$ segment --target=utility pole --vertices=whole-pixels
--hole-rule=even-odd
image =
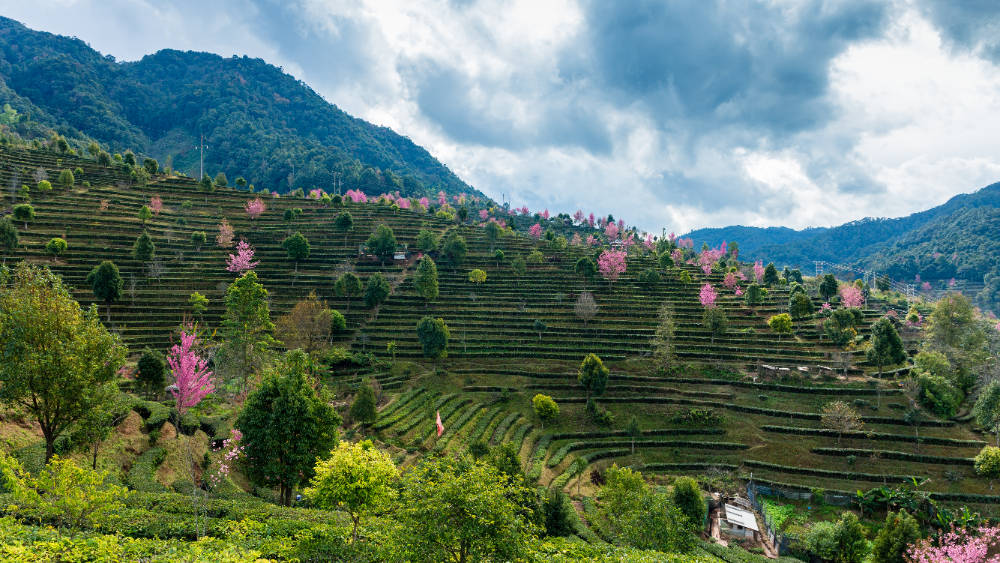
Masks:
[[[199,146],[200,156],[200,172],[199,181],[203,179],[204,173],[204,154],[203,154],[205,146],[204,143],[204,138],[203,133],[200,133],[200,142]]]

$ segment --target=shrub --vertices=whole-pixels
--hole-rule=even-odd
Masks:
[[[486,272],[480,269],[474,269],[469,272],[468,277],[468,281],[472,283],[479,284],[485,283],[487,276]]]
[[[535,413],[543,423],[550,422],[559,416],[559,408],[556,402],[549,396],[542,394],[536,394],[532,400],[532,405]]]
[[[691,525],[696,529],[700,529],[707,513],[707,507],[701,491],[696,481],[689,477],[680,477],[674,482],[671,497],[672,501],[688,519]]]
[[[66,241],[63,238],[55,237],[50,239],[45,246],[46,253],[56,258],[66,252],[68,246]]]

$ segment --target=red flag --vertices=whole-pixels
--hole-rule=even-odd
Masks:
[[[437,436],[440,437],[444,431],[444,427],[441,420],[440,413],[438,410],[437,413],[436,418]]]

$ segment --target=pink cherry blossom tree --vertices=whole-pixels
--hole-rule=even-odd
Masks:
[[[734,272],[729,271],[724,277],[723,283],[724,287],[731,290],[737,286],[738,282],[737,278]]]
[[[921,289],[924,291],[930,291],[932,288],[931,283],[926,281],[921,285]]]
[[[914,563],[938,563],[942,562],[965,563],[994,563],[1000,560],[996,553],[1000,550],[1000,527],[988,527],[984,526],[972,531],[960,528],[952,528],[949,532],[940,533],[937,537],[918,540],[907,552],[907,561]]]
[[[582,224],[583,223],[585,219],[583,211],[578,209],[574,214],[573,217],[574,222],[578,224]]]
[[[753,266],[753,272],[756,282],[759,283],[762,281],[765,270],[761,260],[757,260]]]
[[[439,191],[437,195],[437,200],[439,205],[443,205],[448,202],[447,201],[447,197],[444,191]]]
[[[541,224],[537,223],[529,228],[529,233],[533,238],[537,239],[541,238],[542,230]]]
[[[600,255],[598,261],[598,269],[602,276],[609,281],[610,286],[622,274],[626,272],[626,253],[622,251],[606,250]]]
[[[844,307],[849,308],[857,308],[862,306],[864,300],[862,292],[860,289],[852,285],[847,285],[841,288],[840,293],[841,301]]]
[[[227,248],[232,247],[234,238],[234,230],[224,217],[219,225],[219,233],[216,239],[218,246],[222,248]]]
[[[595,217],[594,213],[590,213],[587,220],[588,224],[591,228],[595,226]]]
[[[212,449],[216,452],[223,452],[221,458],[217,461],[216,471],[209,475],[208,479],[211,481],[213,488],[218,487],[221,483],[230,473],[233,467],[242,455],[244,448],[240,443],[242,438],[242,434],[239,429],[231,429],[230,436],[223,441],[220,447]]]
[[[488,219],[489,215],[489,211],[485,209],[481,209],[478,213],[480,218],[482,221],[486,221]]]
[[[549,209],[544,209],[541,215],[543,219],[547,220],[550,218],[550,214],[548,210]]]
[[[239,274],[252,269],[258,265],[260,261],[253,261],[254,254],[254,250],[252,246],[243,239],[237,245],[237,251],[235,255],[229,254],[227,261],[227,271]]]
[[[586,242],[587,246],[594,246],[600,243],[599,242],[593,235],[588,235],[586,239]]]
[[[671,253],[671,257],[673,261],[675,266],[680,266],[683,262],[683,252],[681,249],[677,248]]]
[[[174,382],[169,388],[175,399],[178,411],[182,414],[189,408],[194,406],[215,389],[212,380],[212,372],[207,367],[207,361],[196,352],[199,342],[194,326],[189,325],[180,332],[180,343],[173,346],[168,354],[167,360]]]
[[[699,300],[703,307],[707,309],[714,308],[716,305],[716,301],[718,296],[714,288],[711,284],[707,283],[701,288],[699,295]]]
[[[397,198],[397,204],[400,208],[406,210],[411,209],[411,202],[409,198]]]
[[[654,243],[652,234],[648,233],[647,233],[643,244],[648,250],[652,250],[654,247]]]
[[[159,215],[163,208],[163,204],[161,198],[156,195],[151,197],[149,206],[151,211],[156,215]]]
[[[266,203],[258,197],[252,200],[246,202],[244,208],[250,220],[255,220],[261,216],[266,210]]]
[[[740,286],[736,285],[734,293],[736,297],[742,297],[744,293]]]
[[[580,246],[582,243],[582,239],[579,233],[574,233],[573,237],[570,240],[570,244],[574,246]]]
[[[419,200],[419,204],[426,210],[428,209],[429,205],[429,199],[426,197],[421,197]]]
[[[620,232],[618,226],[614,223],[608,223],[605,229],[605,234],[610,242],[611,241],[615,240],[618,236]]]

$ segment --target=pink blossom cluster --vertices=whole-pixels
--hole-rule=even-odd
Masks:
[[[723,284],[726,288],[731,290],[737,286],[738,282],[735,273],[730,271],[726,273],[723,280]]]
[[[578,209],[573,215],[573,219],[577,224],[581,224],[585,221],[585,216],[582,210]]]
[[[438,204],[444,206],[447,202],[447,197],[444,191],[439,191],[437,195],[437,200]]]
[[[478,215],[479,213],[479,216],[482,221],[486,221],[489,216],[489,211],[485,209],[480,209]]]
[[[407,210],[411,208],[411,202],[409,198],[398,198],[396,201],[397,205],[402,209],[406,209]]]
[[[529,208],[527,206],[523,206],[518,210],[522,215],[526,216],[530,214]]]
[[[674,243],[676,240],[676,236],[674,232],[670,232],[668,236],[668,240],[672,243]]]
[[[570,240],[570,244],[574,246],[580,246],[582,243],[582,239],[579,233],[574,233],[573,237]]]
[[[862,292],[860,289],[852,285],[847,285],[841,288],[840,293],[841,301],[844,307],[849,308],[857,308],[862,306],[864,300]]]
[[[736,285],[734,293],[736,297],[741,297],[744,293],[740,286]]]
[[[151,197],[149,206],[151,211],[156,215],[159,215],[163,208],[163,204],[161,198],[156,195]]]
[[[540,224],[536,223],[529,228],[529,234],[536,239],[540,239],[542,232],[542,228]]]
[[[694,240],[689,237],[681,238],[676,241],[678,246],[681,248],[693,249],[694,245]]]
[[[726,255],[725,242],[723,242],[722,246],[716,249],[706,249],[699,255],[698,263],[705,275],[710,274],[714,266],[720,259]]]
[[[1000,562],[1000,555],[996,555],[1000,547],[1000,527],[988,527],[984,526],[972,531],[953,527],[950,531],[940,534],[935,538],[921,539],[911,546],[907,552],[907,560],[913,563],[937,563],[946,561],[956,563],[995,563]]]
[[[216,452],[223,451],[222,457],[219,461],[215,472],[211,474],[208,478],[212,483],[213,488],[218,486],[226,476],[230,474],[232,468],[243,453],[244,448],[240,443],[243,434],[237,429],[232,429],[230,433],[230,437],[226,438],[218,448],[212,448]]]
[[[266,210],[266,206],[263,200],[258,197],[245,203],[244,208],[249,218],[252,220],[259,218]]]
[[[618,226],[614,223],[609,223],[605,228],[605,234],[610,242],[611,241],[615,240],[618,236],[620,232]]]
[[[253,261],[254,254],[254,250],[252,246],[243,239],[237,245],[237,251],[235,255],[229,254],[227,261],[227,271],[241,274],[246,271],[250,270],[259,265],[259,261]]]
[[[308,196],[309,198],[317,200],[321,199],[326,193],[322,189],[314,188],[310,190]]]
[[[344,196],[349,199],[354,203],[367,203],[368,199],[366,195],[362,191],[350,189],[345,192]]]
[[[675,248],[671,254],[671,257],[674,262],[675,266],[679,266],[683,261],[683,251],[679,248]]]
[[[823,312],[831,311],[832,309],[832,305],[828,302],[824,302],[821,306],[820,311]]]
[[[587,220],[589,226],[593,228],[595,225],[595,217],[594,213],[590,213]]]
[[[612,282],[618,279],[618,277],[626,271],[626,253],[623,251],[608,250],[603,252],[599,257],[598,262],[598,269],[604,278]]]
[[[930,291],[932,288],[931,283],[926,281],[921,285],[921,289],[924,291]]]
[[[757,260],[753,266],[753,272],[756,282],[759,283],[762,281],[765,269],[763,265],[761,260]]]
[[[201,357],[195,350],[198,344],[198,337],[193,327],[189,325],[180,334],[180,343],[173,346],[168,354],[167,360],[174,382],[170,390],[176,401],[176,405],[179,412],[184,413],[187,408],[197,405],[202,399],[214,390],[214,385],[211,378],[213,372],[207,369],[207,360]]]
[[[701,287],[699,295],[699,300],[703,307],[707,308],[714,308],[716,305],[716,301],[718,296],[714,288],[711,284],[707,283]]]
[[[586,239],[586,242],[587,246],[595,246],[599,244],[599,240],[592,235],[588,235]]]
[[[648,250],[652,250],[654,247],[654,242],[652,234],[648,233],[647,233],[643,244]]]
[[[948,282],[948,287],[951,288],[956,286],[957,282],[955,278],[953,277],[954,278],[950,278]]]
[[[550,214],[548,210],[549,209],[544,209],[541,215],[542,218],[546,220],[547,220],[550,218]]]
[[[426,211],[429,207],[429,199],[426,197],[421,197],[418,202]]]

